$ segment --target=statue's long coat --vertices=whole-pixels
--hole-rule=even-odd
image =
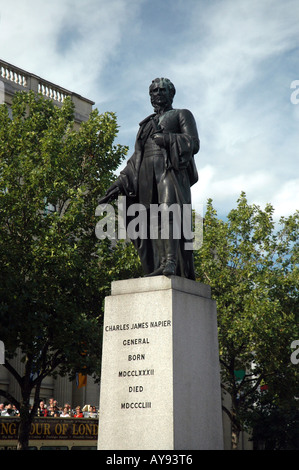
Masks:
[[[162,132],[169,135],[169,146],[165,152],[165,171],[170,172],[173,183],[176,189],[175,194],[175,200],[167,202],[183,204],[191,204],[191,194],[190,187],[197,182],[198,176],[193,156],[199,151],[199,139],[196,124],[192,113],[185,109],[170,109],[160,116],[158,125]],[[128,203],[141,203],[147,205],[152,202],[152,193],[154,184],[152,175],[148,174],[146,178],[140,176],[145,141],[158,129],[152,119],[157,117],[154,113],[142,121],[136,139],[134,153],[128,161],[126,166],[121,172],[117,182],[123,192],[127,197]],[[138,251],[145,274],[152,272],[160,266],[155,249],[155,242],[149,238],[132,240]],[[183,249],[186,240],[182,237],[178,254],[177,275],[194,279],[193,255],[192,251]]]

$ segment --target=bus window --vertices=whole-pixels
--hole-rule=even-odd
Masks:
[[[73,446],[72,445],[71,450],[97,450],[97,446]]]
[[[40,450],[69,450],[67,446],[42,446],[41,445]]]

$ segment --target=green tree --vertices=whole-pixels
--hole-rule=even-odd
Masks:
[[[283,396],[277,394],[273,384],[271,384],[271,389],[267,388],[261,395],[260,398],[251,414],[249,422],[252,429],[252,437],[255,448],[267,450],[299,450],[299,411],[297,403],[298,397],[290,396],[287,401],[286,399],[290,393],[283,394]],[[289,383],[287,388],[292,388]],[[283,403],[281,403],[281,398],[283,398]]]
[[[78,372],[99,377],[101,352],[103,299],[108,292],[113,276],[126,274],[128,269],[138,269],[135,254],[118,242],[114,249],[107,240],[99,241],[95,235],[97,201],[114,179],[113,172],[119,165],[126,153],[126,147],[113,144],[118,128],[115,115],[111,113],[99,114],[98,110],[93,110],[87,122],[83,122],[78,131],[74,130],[74,108],[70,99],[66,99],[60,108],[49,101],[30,92],[15,94],[12,107],[13,119],[10,119],[6,105],[0,105],[0,338],[5,343],[6,361],[4,367],[14,376],[22,392],[20,401],[2,389],[0,394],[16,405],[20,411],[21,423],[19,428],[18,449],[27,448],[30,425],[38,407],[41,382],[48,375],[68,375],[72,380]],[[12,365],[11,360],[18,350],[21,355],[25,370],[22,376]],[[123,255],[129,266],[120,267],[120,260]],[[34,406],[30,409],[29,400],[34,392]]]
[[[298,323],[298,257],[298,237],[299,213],[280,219],[280,227],[276,229],[273,217],[274,208],[269,203],[263,211],[258,205],[249,205],[244,192],[239,198],[237,208],[230,211],[226,221],[217,218],[217,213],[209,199],[204,221],[203,245],[195,255],[198,280],[211,285],[213,297],[217,303],[221,371],[223,391],[231,396],[231,406],[223,408],[231,420],[232,432],[232,449],[237,448],[239,433],[250,421],[252,414],[261,398],[260,385],[266,383],[272,395],[281,403],[295,396],[298,374],[296,366],[290,362],[291,342],[299,338]]]

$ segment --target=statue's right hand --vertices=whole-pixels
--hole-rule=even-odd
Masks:
[[[119,187],[117,183],[118,182],[114,182],[108,189],[105,193],[105,196],[108,197],[110,196],[111,198],[112,199],[116,197],[121,192]]]
[[[99,200],[99,204],[106,204],[110,201],[117,198],[117,197],[120,193],[121,192],[119,186],[118,186],[115,181],[108,189],[105,193],[105,195]]]

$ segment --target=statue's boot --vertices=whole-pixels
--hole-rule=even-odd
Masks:
[[[159,268],[158,268],[154,271],[151,273],[146,275],[145,277],[151,277],[161,275],[163,274],[163,269],[164,271],[165,265],[166,263],[162,264],[161,264]]]
[[[176,265],[178,246],[178,240],[176,239],[168,239],[170,240],[165,240],[166,254],[166,262],[165,267],[163,270],[163,275],[168,276],[172,275],[176,275]]]
[[[158,239],[157,241],[158,255],[159,253],[160,266],[151,273],[148,274],[144,277],[150,277],[162,275],[166,264],[166,258],[164,254],[165,247],[164,246],[164,242],[165,240]]]

